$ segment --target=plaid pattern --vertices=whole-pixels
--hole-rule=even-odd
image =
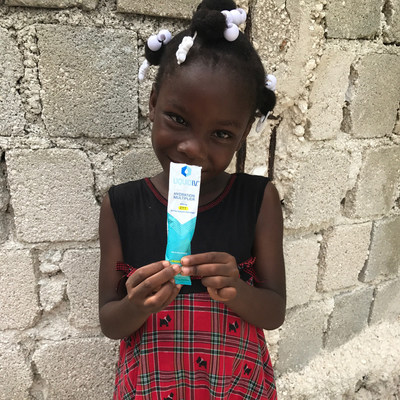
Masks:
[[[223,304],[212,300],[208,293],[191,293],[178,296],[167,308],[150,316],[146,323],[131,336],[121,341],[119,358],[115,383],[114,399],[123,400],[137,399],[162,400],[197,400],[216,399],[233,400],[246,399],[250,400],[259,399],[277,400],[271,362],[262,330],[244,321]],[[249,285],[254,283],[255,277],[253,266],[255,259],[251,259],[239,266],[243,278],[243,272],[247,273]],[[135,269],[126,264],[119,263],[116,268],[128,275],[134,273]]]

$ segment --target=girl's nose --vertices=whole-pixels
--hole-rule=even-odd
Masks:
[[[206,158],[207,151],[205,142],[198,138],[192,137],[181,141],[177,147],[178,152],[183,153],[188,160],[195,164],[198,164]]]

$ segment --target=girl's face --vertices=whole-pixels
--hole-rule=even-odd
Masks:
[[[246,138],[250,130],[253,119],[251,105],[246,89],[237,77],[225,67],[211,67],[198,63],[177,68],[174,74],[165,77],[158,91],[153,88],[150,100],[150,118],[153,123],[152,134],[152,142],[154,150],[164,170],[164,174],[169,175],[169,162],[183,163],[202,166],[202,184],[213,179],[225,171],[234,155]]]

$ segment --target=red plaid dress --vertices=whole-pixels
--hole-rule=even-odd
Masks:
[[[277,398],[271,362],[262,330],[244,321],[222,303],[213,300],[199,280],[194,279],[192,286],[184,286],[174,302],[161,312],[153,314],[137,332],[121,341],[115,382],[114,399],[159,400],[195,400],[222,399],[226,400],[257,399],[273,400]],[[233,176],[225,191],[211,204],[199,209],[195,234],[192,243],[192,254],[208,251],[225,251],[235,256],[242,279],[251,285],[257,282],[254,266],[255,260],[251,253],[254,236],[253,232],[265,187],[268,181],[264,178],[240,174]],[[166,242],[166,202],[155,189],[149,179],[116,186],[110,189],[110,200],[119,229],[125,261],[116,266],[127,277],[137,270],[130,265],[144,265],[164,258]]]
[[[222,303],[212,300],[207,292],[180,295],[163,311],[153,314],[141,328],[131,336],[121,341],[120,354],[115,384],[114,400],[139,399],[165,400],[216,399],[236,400],[243,399],[266,399],[273,400],[277,399],[271,362],[264,338],[263,330],[244,321]],[[252,269],[254,258],[238,267],[249,276],[248,283],[253,284]],[[129,270],[131,275],[135,270],[124,264],[118,264],[117,269],[121,271]]]

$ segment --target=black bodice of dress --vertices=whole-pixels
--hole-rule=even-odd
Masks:
[[[226,252],[234,256],[239,265],[253,256],[252,252],[255,228],[266,185],[269,180],[263,177],[244,174],[234,174],[223,192],[212,202],[199,208],[194,236],[191,244],[192,254],[214,251]],[[159,193],[152,184],[148,178],[129,182],[111,187],[109,191],[110,200],[119,231],[124,259],[123,261],[135,268],[165,259],[165,252],[167,240],[167,201]]]

